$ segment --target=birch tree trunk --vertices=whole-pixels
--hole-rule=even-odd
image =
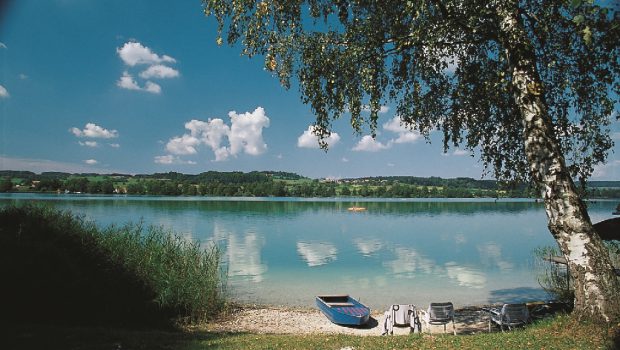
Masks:
[[[543,96],[543,87],[537,70],[534,50],[528,38],[517,10],[517,4],[508,1],[497,7],[500,23],[499,40],[504,49],[511,70],[514,99],[521,113],[526,156],[530,165],[530,171],[534,181],[541,190],[548,221],[548,227],[567,261],[575,290],[575,305],[574,312],[579,317],[598,321],[613,322],[620,318],[620,283],[614,272],[607,249],[593,227],[584,203],[577,194],[575,185],[567,169]]]

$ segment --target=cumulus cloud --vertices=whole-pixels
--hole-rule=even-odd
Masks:
[[[173,78],[179,76],[179,72],[176,70],[170,67],[159,64],[148,67],[145,71],[140,73],[140,77],[145,79],[156,78],[161,78],[159,79],[168,78]]]
[[[118,130],[108,130],[104,128],[93,123],[87,123],[82,131],[76,127],[71,128],[69,131],[78,137],[97,138],[114,138],[118,137]]]
[[[98,145],[99,144],[95,141],[89,141],[81,142],[82,141],[78,142],[81,146],[92,147],[97,147]]]
[[[124,89],[133,90],[142,90],[142,89],[138,84],[134,78],[126,71],[124,71],[122,76],[121,76],[117,82],[117,86]]]
[[[163,164],[167,165],[172,164],[182,164],[193,165],[198,164],[194,161],[190,161],[192,160],[185,161],[173,155],[166,155],[162,156],[155,156],[154,158],[154,162],[158,164]]]
[[[166,145],[166,150],[172,154],[181,155],[188,155],[197,153],[196,147],[201,143],[197,138],[186,134],[179,137],[175,137],[169,140],[169,141]]]
[[[113,148],[120,148],[120,144],[116,143],[110,143],[109,146]]]
[[[86,159],[88,160],[84,160],[84,164],[85,163],[89,165],[93,165],[98,164],[98,161],[94,159]]]
[[[175,59],[166,55],[160,56],[155,53],[149,48],[138,42],[126,42],[121,48],[117,48],[117,53],[126,65],[133,66],[140,64],[146,64],[150,65],[157,64],[164,62],[175,63]]]
[[[144,90],[145,91],[156,94],[160,94],[161,92],[161,86],[158,84],[154,83],[150,81],[147,81],[145,85]]]
[[[394,143],[400,144],[405,143],[414,143],[422,139],[422,135],[418,132],[409,130],[408,128],[403,125],[399,117],[397,116],[386,123],[383,124],[383,128],[386,130],[397,134],[399,136],[391,141]]]
[[[243,114],[238,114],[234,111],[229,112],[229,116],[231,120],[231,127],[229,136],[230,148],[230,154],[235,155],[242,151],[251,155],[259,155],[265,152],[267,147],[262,138],[262,129],[268,127],[270,121],[262,107],[258,107],[255,111],[251,113],[247,112]]]
[[[165,150],[173,155],[188,155],[197,154],[199,146],[203,145],[211,149],[215,156],[215,161],[222,161],[242,153],[255,156],[265,153],[267,148],[262,136],[262,130],[269,126],[270,121],[262,107],[258,107],[254,111],[240,114],[234,111],[229,112],[230,126],[223,120],[219,118],[210,119],[203,121],[194,119],[184,124],[189,133],[172,138],[166,143]]]
[[[159,55],[155,53],[149,48],[138,42],[127,42],[121,48],[117,48],[117,53],[129,70],[133,67],[147,65],[148,67],[139,73],[139,78],[147,80],[142,83],[135,79],[133,74],[126,69],[117,82],[117,86],[124,89],[147,92],[155,94],[160,94],[162,90],[161,85],[145,79],[165,79],[179,77],[179,71],[164,64],[164,63],[171,64],[177,63],[175,59],[166,55]]]
[[[355,147],[351,150],[356,151],[377,152],[383,150],[389,149],[391,146],[391,144],[384,144],[376,140],[370,135],[364,135]]]
[[[10,96],[8,91],[4,86],[0,85],[0,98],[8,98]]]
[[[315,127],[316,126],[310,125],[307,130],[306,130],[298,137],[297,146],[300,148],[304,148],[319,149],[320,147],[317,137],[314,133]],[[338,143],[340,141],[340,137],[338,133],[332,132],[324,141],[331,147]]]

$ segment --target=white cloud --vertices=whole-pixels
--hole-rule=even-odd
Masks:
[[[152,93],[157,94],[161,93],[161,86],[157,84],[150,81],[147,81],[143,90]]]
[[[170,67],[158,64],[157,65],[153,65],[147,68],[147,69],[140,73],[140,77],[145,79],[154,78],[159,78],[161,79],[178,77],[180,72]]]
[[[408,143],[414,143],[422,139],[422,135],[418,131],[413,131],[404,126],[398,116],[396,116],[386,123],[383,124],[383,128],[388,131],[398,134],[397,138],[392,140],[391,142],[399,144]]]
[[[18,75],[19,79],[23,80],[27,80],[28,78],[29,77],[25,74],[23,73],[21,73]]]
[[[341,160],[341,161],[347,163],[345,162],[349,162],[349,159],[345,157],[344,156]]]
[[[83,142],[79,141],[78,143],[82,146],[91,147],[97,147],[98,145],[99,144],[95,141],[87,141]]]
[[[87,123],[82,131],[78,128],[74,127],[68,130],[78,137],[99,138],[114,138],[118,137],[118,130],[108,130],[97,125],[93,123]]]
[[[228,112],[231,119],[231,125],[229,137],[230,147],[229,154],[236,155],[242,151],[251,155],[259,155],[263,153],[267,150],[267,146],[264,142],[262,136],[262,129],[269,126],[270,121],[262,107],[258,107],[251,113],[247,112],[243,114],[238,114],[234,111]]]
[[[130,75],[126,70],[117,82],[117,86],[124,89],[141,91],[145,91],[151,93],[157,94],[161,93],[161,87],[160,85],[150,81],[146,82],[144,87],[140,87],[138,83],[131,74]]]
[[[382,143],[376,140],[370,135],[364,135],[358,144],[351,150],[356,151],[377,152],[383,150],[389,149],[392,145],[390,143],[386,144],[382,144]]]
[[[166,155],[162,156],[155,156],[154,158],[154,162],[160,164],[173,164],[176,157],[172,155]]]
[[[620,160],[614,160],[604,164],[595,165],[591,178],[601,180],[606,179],[617,179],[620,172]]]
[[[133,67],[137,65],[148,65],[149,67],[139,73],[140,78],[145,79],[155,78],[160,79],[179,77],[179,71],[161,63],[176,63],[175,59],[169,56],[165,55],[160,56],[147,47],[138,42],[131,41],[124,44],[121,48],[117,48],[117,53],[123,62],[129,67]],[[155,94],[160,94],[162,90],[160,85],[149,80],[145,81],[143,87],[134,77],[130,72],[126,70],[117,82],[117,86],[124,89],[148,92]]]
[[[109,146],[115,148],[120,148],[120,144],[116,143],[110,143]]]
[[[229,112],[231,123],[230,127],[221,119],[217,118],[204,121],[194,119],[184,124],[189,133],[170,139],[166,145],[166,150],[175,155],[197,154],[199,145],[204,145],[210,148],[215,156],[215,161],[223,161],[230,157],[243,153],[256,156],[264,153],[268,149],[262,137],[262,130],[269,126],[270,121],[262,107],[258,107],[252,112],[238,114],[234,111]],[[227,138],[228,146],[224,143]]]
[[[384,114],[388,113],[390,109],[388,106],[384,106],[382,105],[379,110],[378,113],[380,114]],[[366,105],[365,105],[363,106],[362,107],[362,111],[366,112],[370,112],[370,106]]]
[[[10,96],[8,91],[4,86],[0,85],[0,98],[8,98]]]
[[[307,130],[304,131],[303,134],[298,137],[297,146],[300,148],[304,148],[319,149],[320,147],[317,137],[314,133],[315,127],[316,126],[310,125]],[[333,146],[340,141],[340,137],[338,133],[333,132],[324,140],[329,147]]]
[[[466,150],[456,149],[455,149],[453,153],[454,156],[465,156],[470,155],[470,152]]]
[[[147,47],[138,42],[126,42],[121,48],[117,48],[117,53],[126,65],[133,66],[140,64],[155,65],[163,62],[176,63],[175,59],[166,55],[160,56],[153,52]]]
[[[84,164],[85,163],[89,165],[93,165],[98,164],[98,161],[94,159],[86,159],[88,160],[84,160]]]
[[[190,160],[186,161],[181,159],[180,158],[173,155],[166,155],[162,156],[155,156],[154,158],[154,162],[158,164],[181,164],[194,165],[198,163]]]
[[[8,48],[4,43],[0,42],[0,49],[6,49]]]
[[[200,144],[200,140],[190,135],[185,134],[185,135],[179,137],[175,137],[171,139],[166,145],[166,150],[171,153],[177,155],[188,155],[197,153],[196,147]]]
[[[130,75],[126,70],[117,82],[117,86],[124,89],[133,90],[142,90],[142,89],[131,75]]]

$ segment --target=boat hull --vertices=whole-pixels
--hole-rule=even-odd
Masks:
[[[331,322],[341,325],[358,326],[363,325],[368,322],[370,315],[370,309],[358,301],[347,295],[331,295],[327,296],[316,296],[316,305]]]

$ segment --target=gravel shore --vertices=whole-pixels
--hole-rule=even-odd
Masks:
[[[207,330],[215,332],[241,332],[261,334],[345,334],[365,336],[380,336],[383,313],[379,311],[373,311],[370,321],[364,327],[349,327],[336,325],[330,322],[318,309],[269,306],[243,305],[232,307],[230,311],[219,319],[207,324]],[[488,326],[487,314],[478,307],[470,307],[456,310],[455,317],[457,334],[471,334],[486,331]],[[394,335],[409,334],[409,327],[394,327]],[[433,326],[431,330],[434,333],[443,333],[443,326]],[[448,332],[451,332],[452,325],[448,325]]]

